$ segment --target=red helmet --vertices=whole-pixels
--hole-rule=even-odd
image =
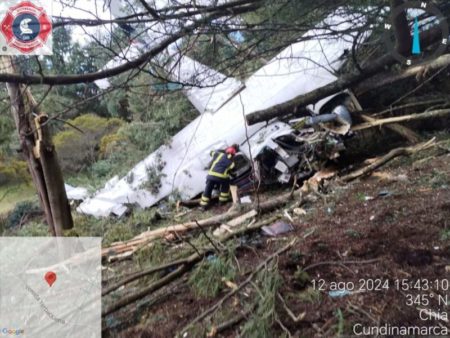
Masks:
[[[226,148],[225,152],[226,154],[230,154],[234,156],[236,154],[236,150],[235,147],[231,146],[231,147]]]

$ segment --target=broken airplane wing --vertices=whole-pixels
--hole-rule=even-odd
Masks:
[[[250,146],[252,155],[256,157],[264,142],[292,132],[291,126],[283,122],[261,123],[246,127],[245,116],[252,112],[268,108],[287,101],[336,80],[334,71],[340,68],[346,59],[342,57],[346,50],[350,50],[354,41],[347,36],[339,34],[332,38],[328,36],[321,38],[307,40],[290,45],[245,81],[245,87],[240,91],[239,87],[231,86],[230,97],[223,96],[215,106],[217,110],[207,109],[209,97],[200,90],[193,90],[187,95],[197,108],[203,113],[172,138],[171,143],[163,146],[135,166],[126,177],[121,178],[115,177],[92,197],[87,199],[77,208],[78,212],[100,217],[112,214],[121,215],[126,211],[128,204],[136,204],[143,208],[149,207],[173,193],[179,193],[184,198],[192,198],[201,193],[204,188],[210,150],[221,148],[234,143],[243,144],[241,151],[250,158]],[[341,13],[336,13],[325,19],[325,23],[334,25],[343,31],[356,24],[357,19],[364,23],[361,17],[353,18]],[[148,181],[148,171],[158,170],[160,182],[156,182],[157,188],[150,192],[142,187]],[[318,29],[307,33],[307,36],[324,36],[323,31]],[[329,98],[316,104],[312,109],[317,113]],[[210,97],[214,97],[213,89]],[[248,143],[246,134],[250,138]]]

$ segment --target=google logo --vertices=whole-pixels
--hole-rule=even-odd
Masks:
[[[2,328],[0,331],[1,335],[16,336],[18,336],[23,335],[25,331],[22,329],[14,329]]]

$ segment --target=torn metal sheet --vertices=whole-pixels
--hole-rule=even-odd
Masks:
[[[89,194],[87,189],[86,188],[78,187],[73,187],[67,184],[65,184],[65,188],[68,200],[85,200],[88,196]]]
[[[285,221],[279,221],[269,226],[264,226],[261,228],[263,233],[269,236],[277,236],[294,230],[292,224],[284,222]]]

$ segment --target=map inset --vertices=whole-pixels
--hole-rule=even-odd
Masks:
[[[0,337],[15,336],[31,338],[52,337],[97,338],[101,337],[101,238],[52,238],[0,237]]]

